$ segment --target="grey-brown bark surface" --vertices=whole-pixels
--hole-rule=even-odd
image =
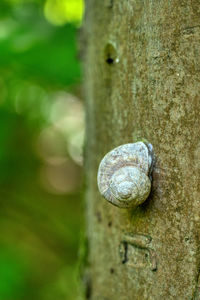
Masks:
[[[199,249],[200,245],[200,141],[199,137],[200,121],[200,0],[86,0],[86,18],[84,26],[87,43],[85,62],[85,91],[87,107],[87,132],[86,155],[87,191],[87,212],[91,290],[90,299],[100,300],[159,299],[199,299],[200,295],[198,280],[200,257]],[[135,210],[118,209],[102,199],[97,189],[96,175],[100,160],[108,151],[121,144],[142,140],[146,140],[154,146],[156,161],[153,172],[153,185],[151,195],[145,203]],[[140,246],[140,240],[148,238],[147,247]],[[130,234],[135,239],[135,243],[130,243]]]

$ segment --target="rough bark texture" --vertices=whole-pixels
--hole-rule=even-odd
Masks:
[[[199,135],[200,119],[200,0],[86,0],[86,17],[84,28],[87,39],[85,62],[85,90],[87,109],[86,171],[87,175],[87,212],[91,290],[87,297],[95,300],[164,299],[200,299],[200,286],[198,282],[200,259],[200,143]],[[153,183],[151,195],[143,205],[135,210],[118,209],[102,199],[98,191],[96,178],[98,166],[102,158],[108,151],[121,144],[142,140],[146,140],[153,145],[156,157],[156,161],[153,172]],[[145,247],[139,242],[145,235],[149,241]],[[130,241],[130,234],[136,242]]]

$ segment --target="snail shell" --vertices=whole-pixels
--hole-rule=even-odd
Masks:
[[[151,171],[153,159],[153,149],[151,144],[146,145],[145,143],[141,142],[131,143],[122,145],[114,149],[105,155],[100,164],[99,167],[97,179],[99,191],[104,198],[111,203],[121,208],[130,208],[135,207],[139,205],[145,201],[149,195],[151,188],[151,181],[149,177]]]

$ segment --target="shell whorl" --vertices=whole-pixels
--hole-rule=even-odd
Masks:
[[[119,207],[123,208],[127,208],[134,207],[144,202],[148,196],[150,192],[151,186],[151,182],[148,176],[151,169],[152,161],[152,156],[147,145],[142,142],[138,142],[136,143],[131,143],[119,146],[106,154],[102,160],[99,166],[97,181],[98,181],[98,187],[101,194],[104,198],[113,204]]]

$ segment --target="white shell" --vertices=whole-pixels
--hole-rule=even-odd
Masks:
[[[105,155],[100,164],[97,177],[98,187],[101,194],[104,198],[113,204],[121,208],[130,208],[135,207],[139,205],[145,201],[149,195],[151,188],[151,181],[149,177],[151,170],[153,158],[153,149],[151,144],[147,145],[141,141],[136,143],[131,143],[122,145],[114,149]]]

